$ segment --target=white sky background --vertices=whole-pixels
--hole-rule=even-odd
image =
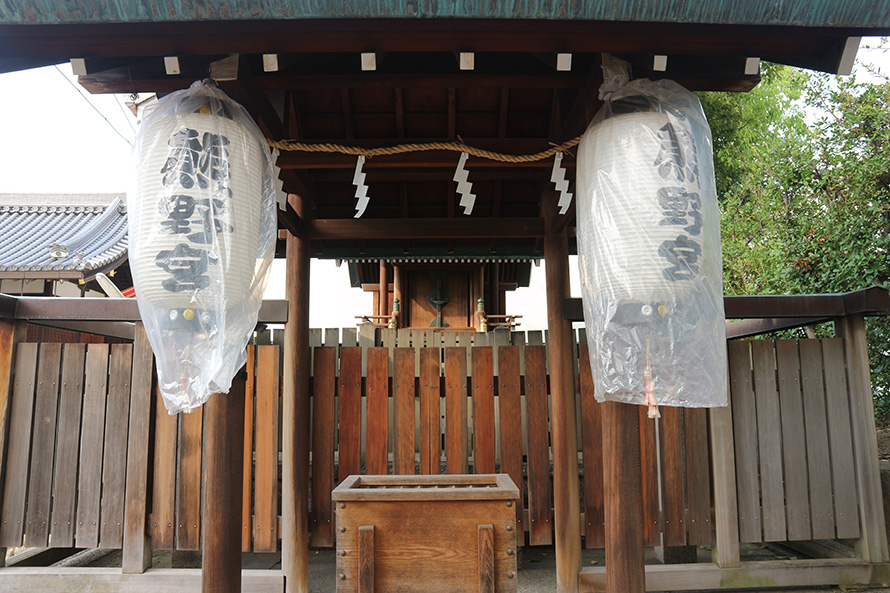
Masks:
[[[135,136],[135,118],[123,105],[124,95],[90,95],[76,83],[69,64],[0,75],[0,193],[125,193],[128,184],[130,144]],[[350,286],[346,265],[337,268],[332,260],[313,260],[310,284],[310,322],[313,327],[352,327],[355,323],[354,315],[371,314],[372,295]],[[539,267],[532,267],[531,287],[507,293],[507,313],[523,315],[521,330],[545,329],[547,322],[544,280],[545,274],[543,261]],[[865,38],[858,57],[860,61],[883,66],[885,73],[890,69],[890,51],[867,48],[878,44],[878,40]],[[276,261],[269,282],[266,298],[284,298],[284,261]],[[577,258],[573,256],[570,262],[572,296],[581,296],[577,269]]]

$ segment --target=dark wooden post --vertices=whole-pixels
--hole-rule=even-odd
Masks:
[[[386,262],[381,259],[379,263],[379,274],[378,297],[378,315],[384,316],[390,314],[388,299],[389,287],[388,268]]]
[[[309,342],[309,296],[310,240],[308,235],[298,237],[288,233],[287,242],[287,264],[286,295],[288,302],[288,321],[285,327],[284,358],[284,386],[282,404],[282,571],[285,576],[285,593],[308,593],[308,555],[309,541],[308,518],[309,486],[309,417],[310,411],[309,388],[310,357]],[[306,199],[291,193],[289,201],[299,216],[308,221],[309,207]]]
[[[490,264],[490,276],[489,289],[490,297],[486,303],[486,312],[491,315],[499,315],[504,313],[499,307],[500,299],[500,289],[499,285],[500,271],[500,266],[498,262]],[[545,249],[545,261],[546,259],[546,247]]]
[[[205,439],[204,444],[202,525],[203,529],[202,556],[202,593],[232,593],[241,591],[241,529],[243,462],[244,406],[245,380],[241,377],[236,377],[228,394],[213,394],[205,405]]]
[[[565,232],[557,232],[558,218],[555,193],[546,192],[542,201],[542,214],[545,221],[544,253],[545,257],[551,381],[551,417],[554,472],[555,547],[557,570],[557,592],[578,592],[581,559],[579,484],[575,394],[574,385],[573,340],[570,322],[564,318],[564,300],[570,296],[568,269],[568,244]],[[492,270],[497,273],[496,264]]]
[[[645,593],[644,543],[640,448],[639,415],[638,406],[615,402],[606,402],[602,404],[606,539],[606,589],[608,593]]]

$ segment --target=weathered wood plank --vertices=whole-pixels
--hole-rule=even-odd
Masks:
[[[42,567],[23,567],[6,569],[0,582],[0,593],[19,593],[23,591],[36,591],[58,593],[77,593],[119,591],[130,593],[193,593],[202,589],[202,569],[152,569],[143,574],[122,574],[120,568]],[[284,587],[284,578],[281,570],[242,570],[241,575],[242,590],[254,593],[281,593]]]
[[[256,364],[256,347],[248,344],[247,350],[246,377],[244,395],[243,460],[242,479],[241,548],[242,552],[250,552],[252,548],[253,524],[253,484],[255,412]]]
[[[358,589],[359,593],[374,593],[374,576],[375,558],[374,535],[375,530],[373,525],[361,525],[358,530],[358,555],[359,569],[358,574]]]
[[[388,371],[389,363],[388,349],[381,347],[367,348],[367,396],[366,465],[368,474],[388,474],[388,457],[389,375]]]
[[[254,497],[254,552],[273,552],[277,550],[278,528],[279,424],[280,367],[279,348],[275,346],[258,346],[257,351],[256,394],[256,420],[257,428]],[[327,349],[317,347],[316,352],[315,367],[316,379],[320,373],[329,373],[330,362],[320,360],[321,352]]]
[[[710,457],[709,452],[707,420],[707,409],[702,408],[684,410],[687,512],[687,544],[692,545],[711,545],[711,505],[709,461]]]
[[[65,344],[63,348],[62,371],[58,416],[53,487],[51,542],[53,547],[72,547],[74,543],[74,534],[76,519],[76,492],[78,468],[78,454],[83,396],[83,384],[86,349],[86,344]]]
[[[203,424],[203,406],[188,413],[180,414],[178,458],[176,508],[176,550],[199,550],[200,540],[201,492]]]
[[[783,470],[780,405],[776,381],[776,367],[774,343],[766,340],[756,340],[751,342],[754,372],[758,443],[760,459],[761,500],[762,508],[764,541],[785,541],[787,537],[785,514],[785,496],[783,480]]]
[[[835,521],[837,537],[843,539],[860,537],[860,530],[857,497],[855,465],[847,377],[845,368],[843,339],[838,338],[823,340],[823,353],[829,436],[831,455],[832,481],[835,510]]]
[[[89,344],[87,350],[86,361],[85,386],[80,447],[80,458],[78,482],[77,517],[75,540],[77,547],[94,548],[99,546],[99,526],[103,460],[103,453],[106,425],[105,421],[106,413],[109,353],[109,346],[105,344]]]
[[[480,524],[478,527],[478,593],[495,593],[495,581],[494,534],[494,526],[491,524]]]
[[[125,487],[125,497],[122,571],[135,574],[142,573],[151,566],[152,549],[148,534],[147,523],[148,519],[149,449],[154,362],[151,347],[142,323],[137,323],[134,332],[127,452],[127,471]]]
[[[12,399],[9,420],[5,477],[3,488],[2,523],[0,523],[0,545],[7,547],[20,547],[23,541],[25,508],[27,492],[32,419],[36,382],[38,345],[34,343],[21,343],[16,346],[14,383],[12,387]]]
[[[720,568],[738,567],[740,563],[739,510],[736,474],[736,460],[734,444],[733,411],[733,395],[727,383],[728,406],[712,408],[708,411],[710,426],[710,440],[713,474],[714,500],[714,537],[712,547],[712,559]],[[746,356],[748,350],[742,349]]]
[[[757,441],[757,421],[750,354],[750,341],[729,341],[728,346],[731,393],[732,419],[737,480],[739,536],[741,542],[759,542],[763,540],[760,506],[760,494],[758,450]]]
[[[466,352],[464,348],[456,347],[446,347],[445,352],[445,396],[446,418],[446,469],[448,474],[465,474],[468,470],[468,413]]]
[[[336,347],[316,348],[315,359],[315,371],[313,383],[312,480],[312,504],[310,516],[311,542],[314,547],[329,547],[333,545],[333,520],[331,502],[331,492],[334,487],[334,467],[335,413]]]
[[[813,339],[800,340],[799,347],[801,370],[801,383],[806,434],[806,446],[812,538],[819,540],[831,539],[835,537],[834,515],[832,498],[830,454],[823,373],[823,358],[821,341]]]
[[[159,550],[172,550],[175,545],[176,502],[175,497],[177,490],[177,435],[180,415],[172,415],[167,412],[159,390],[154,390],[155,422],[153,472],[151,526],[152,547]]]
[[[787,523],[787,539],[791,541],[811,540],[810,513],[808,491],[808,482],[803,404],[800,383],[800,359],[796,340],[779,340],[775,342],[776,350],[779,393],[781,406],[782,444],[784,467],[786,519]]]
[[[0,488],[2,488],[6,468],[8,441],[8,428],[12,407],[12,395],[14,391],[15,369],[15,357],[17,345],[24,339],[27,333],[27,321],[11,319],[0,319],[0,372],[5,373],[4,377],[0,380],[0,428],[0,457]],[[5,554],[6,550],[0,547],[0,567],[5,566]]]
[[[99,543],[101,547],[117,548],[122,546],[127,452],[132,354],[133,348],[131,344],[113,344],[111,348],[108,391],[106,406],[106,423],[103,465],[102,492],[100,515],[101,519]]]
[[[656,546],[661,545],[662,520],[660,508],[660,492],[658,458],[658,452],[659,448],[656,430],[656,424],[653,420],[648,418],[646,406],[639,406],[637,411],[640,430],[640,452],[644,539],[647,546]]]
[[[339,420],[339,469],[338,482],[342,482],[348,475],[358,475],[361,471],[362,400],[362,377],[361,373],[362,363],[362,349],[357,347],[345,347],[341,349],[339,392],[340,407]]]
[[[525,346],[525,392],[527,413],[528,465],[529,535],[529,545],[549,545],[552,541],[550,478],[550,461],[546,358],[545,348],[541,345]]]
[[[477,347],[472,348],[473,367],[472,379],[473,383],[473,413],[474,473],[481,474],[495,473],[496,467],[495,439],[494,392],[493,363],[491,347]]]
[[[601,548],[605,547],[605,529],[603,484],[602,429],[601,406],[595,399],[594,390],[587,343],[583,342],[579,344],[579,360],[581,407],[582,440],[584,467],[584,484],[585,548]]]
[[[499,388],[499,397],[501,461],[501,473],[507,473],[517,486],[523,484],[522,457],[521,393],[519,367],[519,348],[514,346],[502,346],[498,348],[499,364],[498,384]],[[517,504],[517,528],[521,534],[525,529],[522,504]]]
[[[36,396],[32,436],[26,518],[25,543],[28,547],[40,547],[47,546],[49,541],[49,525],[52,490],[53,462],[54,457],[62,344],[42,343],[39,349],[39,353]]]
[[[439,348],[422,348],[419,355],[420,374],[419,378],[420,392],[420,448],[421,474],[440,474],[441,444],[440,417],[441,416],[440,361],[441,352]]]
[[[415,375],[414,371],[415,363],[415,353],[413,349],[406,347],[394,349],[393,395],[393,446],[394,474],[414,474],[415,470]]]
[[[685,481],[683,463],[683,440],[681,409],[674,407],[662,406],[660,424],[662,475],[662,499],[664,519],[663,528],[663,546],[679,546],[686,545],[685,512]]]

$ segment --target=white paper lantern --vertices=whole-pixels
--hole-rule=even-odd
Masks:
[[[671,81],[638,80],[619,88],[608,100],[581,140],[577,161],[577,233],[584,311],[596,398],[650,406],[650,415],[657,415],[656,405],[699,407],[726,404],[725,371],[726,367],[719,218],[708,126],[696,96]]]
[[[143,157],[138,176],[136,199],[141,227],[134,248],[141,258],[131,264],[138,268],[138,293],[157,307],[170,309],[215,310],[246,298],[254,277],[261,218],[260,199],[263,189],[264,160],[260,145],[238,122],[218,116],[198,113],[165,117],[151,123],[142,133],[151,150]],[[206,232],[208,222],[216,232]]]
[[[129,197],[130,263],[142,320],[155,355],[159,388],[169,412],[188,411],[204,403],[212,393],[228,392],[233,378],[246,361],[246,346],[255,327],[277,234],[275,189],[271,156],[266,141],[246,111],[212,84],[197,82],[188,89],[164,97],[144,120],[134,145],[135,179]]]

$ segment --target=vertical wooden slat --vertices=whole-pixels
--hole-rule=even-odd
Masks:
[[[99,546],[99,528],[103,459],[103,446],[105,441],[109,346],[105,344],[90,344],[87,348],[82,430],[81,431],[77,510],[77,520],[75,542],[78,547],[94,548]]]
[[[685,505],[684,500],[685,482],[683,462],[683,439],[681,410],[675,407],[663,406],[661,410],[660,430],[661,446],[662,499],[664,520],[663,525],[664,546],[681,546],[686,544],[685,529]]]
[[[156,389],[154,392],[155,424],[152,499],[152,513],[151,536],[153,549],[164,550],[172,550],[175,544],[176,500],[175,496],[177,489],[177,434],[178,422],[181,415],[172,415],[168,413],[162,400],[160,392]]]
[[[776,382],[776,368],[774,342],[765,340],[756,340],[751,342],[754,372],[758,443],[760,459],[761,500],[763,516],[764,541],[783,541],[787,539],[781,437],[780,407]]]
[[[358,593],[374,593],[374,572],[375,540],[374,542],[375,529],[373,525],[359,525],[358,544],[358,566],[359,570],[358,581]]]
[[[528,470],[529,526],[529,545],[549,545],[552,541],[550,479],[549,425],[548,418],[547,392],[546,355],[544,345],[525,346],[525,389],[527,413],[528,453]]]
[[[711,543],[711,506],[709,462],[710,457],[709,452],[707,422],[707,410],[703,408],[684,409],[687,510],[688,545],[707,545]]]
[[[315,358],[315,371],[313,383],[312,486],[312,503],[310,517],[311,540],[313,547],[329,547],[333,545],[333,522],[331,502],[331,493],[334,487],[335,398],[336,348],[325,347],[316,349]]]
[[[141,574],[151,566],[152,550],[147,528],[147,513],[149,474],[149,444],[151,417],[151,402],[153,391],[153,354],[142,323],[136,323],[133,349],[127,446],[122,571],[126,573]]]
[[[419,355],[420,375],[420,416],[421,420],[420,443],[421,474],[440,474],[441,446],[440,417],[441,404],[440,381],[440,348],[422,348]]]
[[[0,486],[4,482],[7,466],[8,454],[9,423],[12,407],[12,396],[14,391],[15,357],[17,345],[24,339],[27,333],[27,321],[12,319],[0,319],[0,373],[6,373],[0,381]],[[0,543],[0,567],[5,566],[6,549]]]
[[[812,532],[813,539],[831,539],[835,537],[834,516],[832,498],[830,452],[828,436],[828,425],[823,375],[822,346],[820,341],[815,339],[800,340],[799,346],[801,369],[801,383],[806,434],[806,448],[809,483],[809,496]]]
[[[393,422],[393,446],[394,474],[415,474],[415,445],[414,441],[415,433],[415,395],[414,350],[410,348],[395,348],[394,355],[393,392],[394,397],[393,408],[394,417]]]
[[[389,360],[387,348],[377,347],[367,349],[367,394],[366,465],[368,474],[378,474],[382,475],[388,473],[388,404],[389,376],[388,372]]]
[[[728,345],[731,394],[732,418],[737,481],[739,537],[741,542],[763,542],[760,508],[760,486],[759,482],[757,434],[757,419],[752,379],[749,341],[729,341]]]
[[[739,510],[736,471],[735,441],[733,423],[733,407],[728,406],[712,408],[708,411],[711,428],[710,439],[712,459],[714,494],[714,538],[712,546],[712,556],[714,563],[723,568],[735,568],[740,566]],[[733,394],[728,393],[729,402],[732,402]]]
[[[579,383],[581,398],[582,441],[584,468],[584,478],[585,547],[589,549],[596,548],[603,548],[605,544],[604,508],[603,489],[602,430],[601,405],[595,400],[594,387],[589,359],[588,346],[587,342],[581,342],[578,349],[579,355]]]
[[[343,328],[342,333],[342,347],[355,347],[357,343],[357,331],[355,327],[351,328]]]
[[[492,351],[490,347],[477,347],[472,348],[473,368],[472,378],[473,382],[474,452],[474,472],[478,474],[495,473],[496,465],[495,442],[494,387]]]
[[[36,396],[32,434],[31,455],[26,517],[25,544],[30,547],[48,546],[50,510],[51,504],[53,468],[59,388],[59,376],[61,361],[61,344],[42,343],[39,349],[39,354]]]
[[[523,506],[523,496],[522,453],[521,395],[520,390],[519,359],[519,349],[514,346],[503,346],[498,348],[499,364],[499,372],[498,376],[501,447],[501,473],[507,473],[520,489],[520,502],[517,506],[517,525],[518,533],[523,533],[525,529]]]
[[[180,416],[179,429],[178,465],[176,485],[177,489],[176,502],[177,527],[176,534],[176,550],[199,550],[200,540],[201,492],[203,424],[203,406]]]
[[[30,442],[36,380],[38,345],[34,343],[21,343],[16,347],[14,384],[11,389],[12,395],[11,409],[9,415],[9,432],[6,459],[5,478],[3,488],[2,523],[0,523],[0,545],[7,547],[18,547],[22,545],[24,530],[24,518],[30,460]]]
[[[253,524],[253,507],[252,502],[253,484],[255,409],[256,363],[256,346],[248,345],[247,349],[246,378],[244,394],[245,401],[244,406],[242,490],[241,537],[241,552],[250,552],[252,548]]]
[[[782,429],[781,433],[784,468],[787,533],[788,540],[795,541],[809,540],[811,536],[806,451],[806,441],[803,405],[800,386],[800,361],[796,340],[777,340],[776,350]]]
[[[74,528],[76,521],[76,492],[78,465],[78,453],[83,395],[83,384],[86,344],[65,344],[63,348],[62,370],[55,457],[51,535],[51,543],[53,547],[72,547],[74,543]]]
[[[844,363],[844,345],[841,338],[823,340],[823,352],[829,436],[831,455],[832,482],[834,498],[836,531],[838,539],[857,538],[860,534],[857,497],[855,465],[852,441],[852,433],[846,374]]]
[[[106,407],[106,424],[103,467],[102,494],[100,516],[101,520],[99,545],[103,547],[120,548],[122,544],[127,448],[132,352],[132,344],[114,344],[111,348],[111,357],[109,367],[109,383]]]
[[[340,406],[339,410],[339,468],[338,481],[342,482],[347,476],[359,474],[361,470],[361,436],[362,432],[361,421],[361,384],[362,380],[361,369],[362,355],[361,348],[353,347],[343,347],[340,353],[340,366],[339,393]]]
[[[481,524],[477,526],[478,536],[478,593],[495,593],[495,577],[494,544],[494,526],[491,524]]]
[[[254,552],[273,552],[277,550],[278,532],[278,485],[279,465],[278,460],[279,392],[279,349],[274,346],[258,346],[257,351],[256,392],[256,424],[257,428],[254,497]],[[319,352],[325,349],[318,348],[316,352],[316,375],[319,371]]]
[[[446,427],[446,469],[449,474],[466,474],[468,469],[467,420],[468,410],[466,356],[465,349],[458,347],[446,347],[445,352],[445,387]]]
[[[647,546],[656,546],[661,545],[662,522],[660,513],[658,451],[658,445],[655,422],[647,417],[647,408],[639,405],[638,412],[640,431],[640,452],[644,537]]]

